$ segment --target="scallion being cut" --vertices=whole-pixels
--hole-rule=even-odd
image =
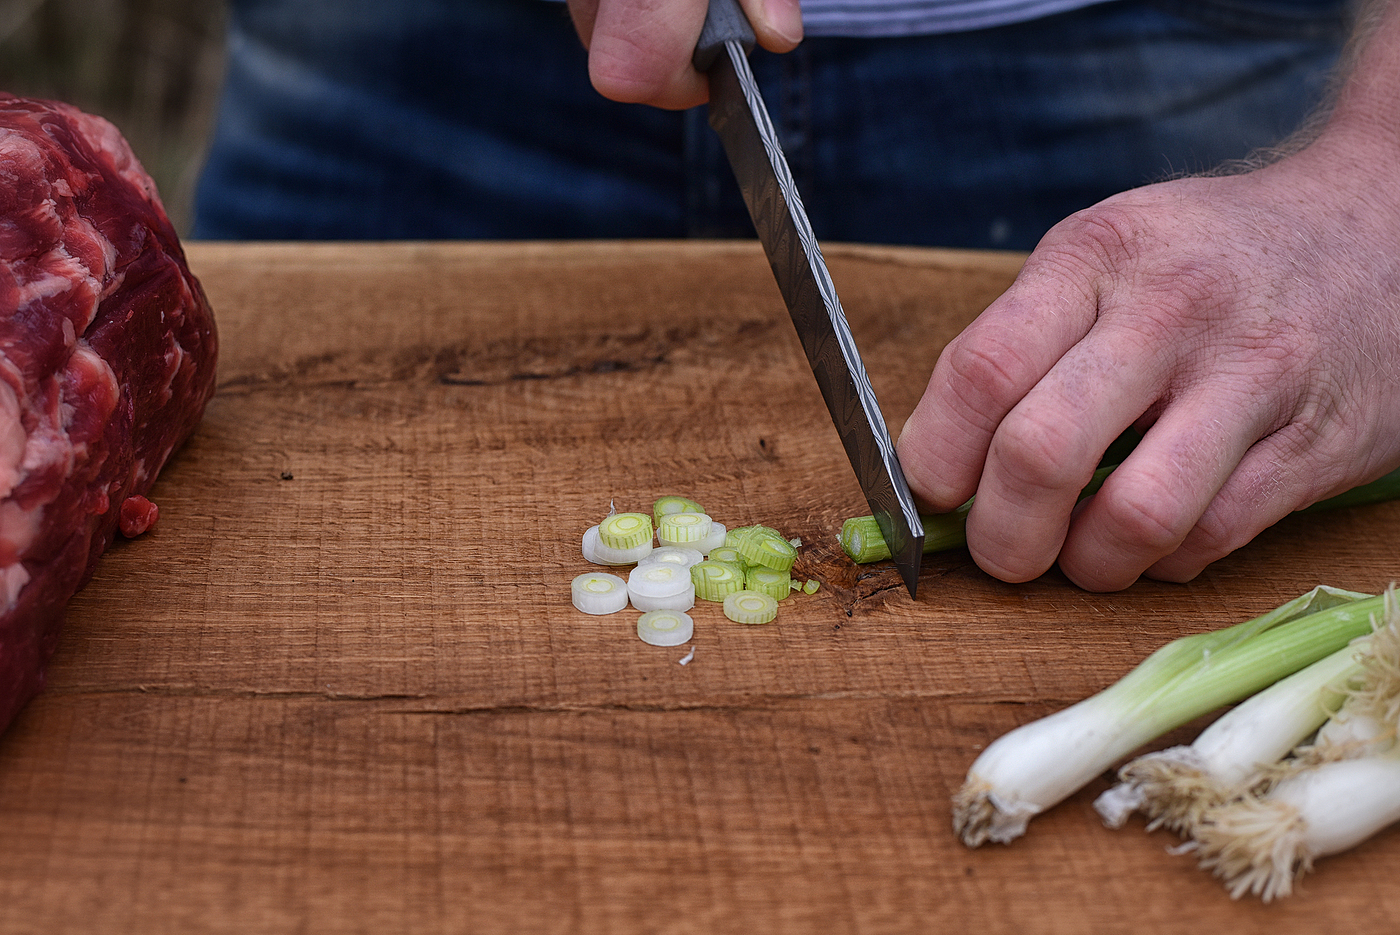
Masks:
[[[1114,685],[1071,707],[1007,733],[989,745],[971,766],[964,786],[954,798],[954,828],[966,845],[974,847],[989,841],[1005,843],[1023,834],[1031,818],[1067,797],[1134,749],[1194,718],[1245,697],[1339,649],[1371,630],[1370,615],[1380,609],[1381,597],[1355,600],[1349,592],[1317,588],[1268,613],[1226,629],[1179,638],[1158,650]]]

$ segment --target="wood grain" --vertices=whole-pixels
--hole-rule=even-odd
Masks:
[[[1319,582],[1376,591],[1400,569],[1395,503],[1289,519],[1185,587],[1144,582],[1116,595],[1085,594],[1053,573],[1023,586],[995,583],[956,551],[930,560],[914,604],[891,568],[854,569],[840,554],[834,532],[863,503],[760,252],[753,244],[596,243],[589,244],[191,245],[191,259],[218,312],[223,342],[220,388],[197,435],[158,482],[161,523],[147,536],[114,548],[72,609],[47,690],[0,741],[0,932],[310,933],[875,932],[1314,932],[1343,918],[1352,932],[1390,931],[1400,910],[1400,834],[1321,863],[1290,901],[1233,902],[1160,834],[1102,829],[1089,806],[1102,781],[1040,819],[1015,845],[967,851],[951,837],[948,800],[978,749],[1003,731],[1098,690],[1167,639],[1258,614]],[[726,524],[768,522],[804,539],[801,573],[824,582],[818,594],[787,601],[774,627],[738,627],[702,604],[692,664],[634,639],[634,613],[589,619],[569,606],[581,532],[609,508],[642,508],[671,491],[696,497]],[[877,391],[895,431],[915,403],[940,347],[1015,275],[1017,256],[834,246],[827,256]]]

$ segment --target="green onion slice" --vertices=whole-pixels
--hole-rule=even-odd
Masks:
[[[694,586],[687,581],[683,589],[672,594],[657,596],[651,596],[633,593],[629,590],[629,596],[633,607],[644,612],[659,610],[688,611],[695,605],[696,593]]]
[[[779,601],[789,596],[792,589],[792,582],[788,571],[758,566],[753,566],[745,574],[745,588],[765,594]]]
[[[683,611],[669,610],[654,610],[642,614],[637,623],[637,633],[639,638],[650,645],[668,647],[681,645],[687,642],[693,637],[694,627],[693,617]]]
[[[660,526],[662,518],[667,515],[684,512],[702,513],[706,512],[702,506],[693,500],[681,496],[669,495],[657,499],[653,505],[653,515],[656,526]]]
[[[616,549],[630,549],[650,541],[652,537],[652,522],[650,517],[641,513],[618,513],[606,517],[599,525],[599,537],[603,544]]]
[[[693,545],[702,541],[709,535],[714,521],[708,514],[685,512],[670,514],[663,517],[657,529],[657,537],[663,545]]]
[[[627,585],[630,594],[634,597],[663,597],[673,595],[683,591],[692,583],[687,569],[672,563],[657,562],[640,564],[629,573]]]
[[[585,560],[595,564],[606,565],[621,565],[632,564],[646,559],[654,551],[650,539],[631,549],[614,549],[602,543],[599,534],[599,527],[595,525],[586,530],[582,539],[581,551]]]
[[[708,553],[707,558],[713,561],[719,561],[737,565],[742,568],[745,563],[739,553],[737,549],[731,546],[725,545],[713,549]]]
[[[702,561],[705,557],[698,549],[680,546],[663,546],[653,550],[641,563],[661,562],[679,565],[684,568],[689,568]]]
[[[729,619],[741,624],[767,624],[776,618],[778,607],[777,601],[769,595],[750,590],[742,590],[727,596],[724,600],[724,613]]]
[[[738,547],[741,555],[750,563],[787,572],[795,562],[797,550],[788,540],[780,536],[761,533],[750,533]]]
[[[602,615],[614,613],[626,607],[628,602],[628,584],[618,576],[601,572],[589,572],[577,576],[572,580],[571,588],[573,605],[579,610],[589,615]]]
[[[723,601],[726,596],[743,589],[745,585],[744,576],[736,567],[728,563],[707,560],[690,567],[691,580],[695,587],[697,597],[702,600],[717,602]]]

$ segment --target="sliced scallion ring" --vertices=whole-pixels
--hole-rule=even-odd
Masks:
[[[634,593],[629,590],[629,594],[632,606],[638,610],[646,612],[660,610],[688,611],[694,606],[696,595],[694,586],[688,582],[682,590],[672,594],[661,596],[647,596]]]
[[[727,596],[724,600],[724,613],[729,619],[741,624],[766,624],[776,619],[778,604],[771,596],[750,590],[742,590]]]
[[[745,573],[744,586],[748,589],[767,595],[779,601],[789,596],[792,589],[792,584],[789,572],[761,566],[755,566],[748,569]]]
[[[693,543],[694,548],[707,555],[715,549],[724,547],[727,531],[724,525],[716,521],[712,521],[710,532],[705,538]]]
[[[603,544],[615,549],[630,549],[652,540],[652,519],[644,513],[617,513],[606,517],[599,525],[599,536]]]
[[[581,551],[585,560],[595,564],[608,565],[621,565],[632,564],[646,559],[653,551],[652,541],[648,540],[631,549],[615,549],[602,544],[599,534],[599,527],[595,525],[586,530],[582,539]]]
[[[653,517],[658,528],[663,517],[675,513],[685,512],[702,513],[706,512],[702,506],[693,500],[681,496],[669,495],[657,499],[653,505]]]
[[[710,560],[706,560],[691,567],[689,571],[698,599],[720,603],[728,595],[743,589],[745,585],[743,574],[732,564]]]
[[[726,545],[712,549],[706,557],[710,560],[724,562],[737,565],[742,568],[745,563],[737,549],[731,546]]]
[[[700,513],[683,512],[664,515],[657,529],[657,537],[662,545],[684,545],[696,548],[695,543],[702,541],[709,535],[714,521],[708,514]]]
[[[628,584],[618,576],[601,572],[589,572],[577,576],[572,580],[571,588],[573,605],[582,612],[593,615],[602,615],[614,613],[626,607],[628,602]]]
[[[699,551],[693,548],[678,546],[663,546],[654,550],[644,559],[644,563],[663,562],[679,565],[686,568],[692,567],[703,560],[705,556]]]
[[[688,569],[672,563],[657,562],[640,564],[630,572],[627,581],[628,590],[632,597],[663,597],[676,594],[691,586],[691,580]]]
[[[683,611],[667,610],[656,610],[643,613],[637,623],[637,633],[639,638],[650,645],[667,647],[681,645],[687,642],[693,637],[694,627],[693,617]]]
[[[740,554],[752,564],[760,565],[782,571],[788,571],[795,562],[797,551],[788,540],[779,536],[763,534],[750,534],[739,547]]]

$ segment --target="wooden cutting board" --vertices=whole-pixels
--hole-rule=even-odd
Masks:
[[[890,566],[852,567],[834,541],[842,518],[866,511],[763,258],[754,244],[593,243],[587,244],[191,245],[190,257],[218,313],[223,342],[219,390],[199,431],[156,486],[161,522],[148,536],[115,547],[72,609],[47,690],[0,741],[0,932],[171,933],[1255,932],[1392,931],[1400,912],[1400,831],[1326,862],[1284,903],[1233,902],[1161,833],[1104,830],[1089,806],[1104,780],[1037,820],[1015,844],[966,851],[950,834],[949,799],[978,750],[1001,732],[1096,692],[1169,638],[1249,618],[1319,583],[1374,592],[1400,571],[1397,503],[1288,519],[1187,586],[1142,582],[1119,594],[1085,594],[1054,573],[1016,587],[989,579],[960,551],[932,558],[913,603]],[[592,619],[569,606],[581,532],[609,509],[644,509],[666,492],[692,496],[728,525],[768,522],[805,542],[797,573],[822,581],[820,592],[787,600],[775,626],[742,628],[701,605],[692,661],[634,638],[635,612]],[[833,246],[831,268],[893,432],[915,404],[940,347],[1012,279],[1019,256]]]

